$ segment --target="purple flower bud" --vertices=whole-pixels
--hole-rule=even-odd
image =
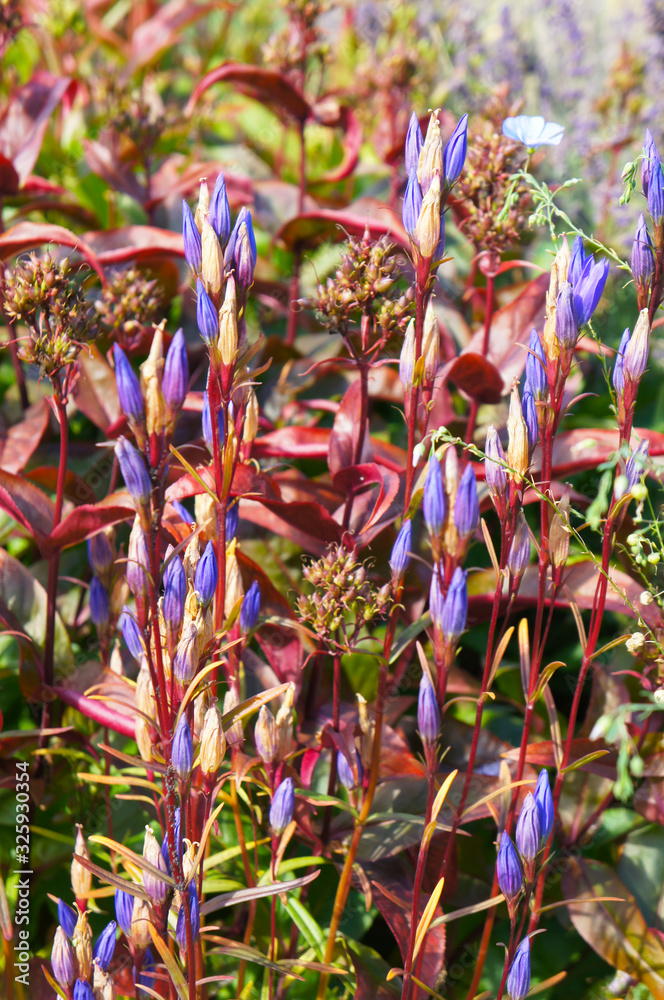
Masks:
[[[530,966],[530,940],[526,937],[519,946],[516,953],[507,979],[506,988],[510,1000],[525,1000],[530,988],[531,971]]]
[[[460,537],[465,538],[474,533],[478,526],[480,516],[475,473],[472,465],[468,463],[463,473],[457,489],[454,505],[454,523]]]
[[[95,574],[102,576],[106,574],[111,568],[113,564],[113,553],[108,538],[104,532],[102,531],[88,539],[87,544],[88,559]]]
[[[205,550],[196,568],[194,584],[195,590],[202,605],[206,607],[210,604],[214,596],[218,577],[218,573],[217,562],[212,541],[208,543]]]
[[[189,525],[195,521],[195,519],[179,500],[174,499],[170,501],[171,504],[185,524]]]
[[[443,170],[446,189],[450,189],[458,179],[465,163],[467,148],[467,133],[468,117],[466,113],[460,120],[445,148],[443,158]]]
[[[272,801],[269,814],[270,825],[276,835],[279,836],[284,832],[292,820],[295,802],[293,780],[291,777],[287,777],[280,783],[275,792]]]
[[[648,196],[649,187],[654,161],[659,158],[659,154],[651,133],[649,129],[646,129],[645,140],[643,150],[644,155],[641,164],[641,176],[643,192],[646,197]]]
[[[255,258],[248,232],[248,224],[243,224],[240,228],[236,236],[234,251],[234,256],[236,267],[235,272],[239,289],[245,295],[253,283],[255,263]]]
[[[68,938],[72,938],[73,936],[77,921],[77,915],[73,908],[67,904],[62,899],[58,899],[57,903],[58,921]]]
[[[653,245],[644,216],[640,214],[631,252],[631,270],[636,285],[645,286],[650,282],[654,269],[654,260]]]
[[[203,397],[203,401],[201,421],[203,437],[211,454],[213,454],[214,449],[209,401],[207,391],[205,391]],[[219,409],[218,416],[218,426],[220,449],[224,445],[223,413]]]
[[[190,620],[183,628],[174,657],[173,671],[176,682],[181,688],[185,688],[194,678],[199,664],[198,629],[194,621]]]
[[[491,424],[487,431],[485,447],[485,480],[490,493],[493,499],[504,497],[507,486],[507,472],[504,465],[505,461],[504,451],[495,427]]]
[[[73,1000],[95,1000],[92,988],[88,982],[77,978],[74,988],[73,995]]]
[[[169,561],[164,574],[164,590],[163,609],[164,619],[173,632],[177,631],[182,623],[187,589],[187,581],[182,561],[179,555],[175,555]]]
[[[625,470],[625,474],[627,481],[627,490],[624,492],[630,492],[639,481],[644,472],[649,450],[649,442],[644,438],[632,452],[627,460]]]
[[[239,505],[234,503],[227,508],[225,523],[225,539],[227,544],[236,537],[239,519]]]
[[[664,175],[662,171],[661,159],[657,155],[653,157],[647,197],[648,210],[655,226],[660,225],[664,216]]]
[[[513,577],[517,579],[524,573],[529,563],[531,554],[531,541],[527,523],[522,511],[520,511],[517,517],[516,526],[507,561],[508,568]]]
[[[238,234],[243,223],[245,223],[253,262],[254,267],[257,261],[257,247],[255,237],[251,212],[243,205],[238,215],[235,226],[236,234]]]
[[[131,929],[134,901],[134,896],[130,893],[120,889],[115,889],[115,908],[117,923],[123,932],[127,935],[131,934]]]
[[[547,842],[554,824],[554,806],[547,771],[543,769],[539,775],[534,795],[539,814],[540,828],[540,846],[543,846]]]
[[[202,259],[202,245],[201,236],[195,222],[194,216],[187,202],[183,200],[182,204],[183,220],[183,235],[185,258],[190,268],[196,272],[200,271]]]
[[[576,343],[579,333],[575,308],[573,287],[567,281],[562,287],[557,299],[556,320],[556,336],[562,348],[572,349]]]
[[[68,936],[61,925],[56,930],[51,953],[51,963],[54,978],[64,990],[68,990],[74,982],[76,971],[74,950]]]
[[[145,414],[143,394],[141,390],[140,383],[122,349],[116,344],[114,348],[115,373],[116,383],[121,409],[130,421],[141,422]]]
[[[528,353],[525,366],[526,378],[535,400],[542,400],[546,398],[548,387],[546,371],[546,361],[544,352],[538,332],[533,328],[530,335],[529,348],[532,353]]]
[[[108,625],[110,612],[108,595],[105,588],[99,578],[94,576],[91,581],[89,591],[89,605],[90,617],[95,626],[100,629]]]
[[[446,514],[446,501],[442,473],[440,464],[432,447],[428,465],[428,470],[423,492],[423,511],[425,523],[431,536],[435,537],[439,535],[443,527]]]
[[[177,852],[180,859],[182,859],[183,853],[181,823],[181,812],[178,805],[175,810],[174,821],[174,840],[177,847]],[[168,849],[169,835],[167,830],[162,844],[161,853],[166,865],[166,869],[169,875],[172,875],[171,867]]]
[[[145,601],[149,586],[149,578],[148,574],[149,560],[147,545],[144,533],[141,529],[139,524],[135,522],[130,535],[126,568],[126,577],[130,590],[137,601]]]
[[[406,171],[409,175],[413,170],[417,171],[421,149],[423,144],[423,137],[417,115],[413,112],[410,119],[405,144],[405,167]]]
[[[259,616],[261,603],[261,594],[259,585],[257,580],[254,580],[245,594],[242,602],[239,619],[240,630],[244,633],[251,631],[255,626]]]
[[[417,223],[418,221],[423,202],[421,189],[418,181],[416,168],[410,171],[402,207],[402,218],[404,227],[411,238],[415,239]]]
[[[521,891],[523,880],[523,874],[520,859],[508,833],[504,831],[501,837],[497,861],[497,880],[502,893],[508,901],[512,901]]]
[[[582,236],[577,235],[573,244],[568,271],[568,282],[574,286],[581,280],[585,268],[592,265],[593,255],[585,253]]]
[[[190,916],[193,941],[196,942],[198,938],[200,930],[200,918],[199,903],[193,879],[188,888],[190,911]],[[176,940],[181,951],[185,953],[187,946],[186,929],[184,905],[181,905],[178,914],[176,928]]]
[[[193,742],[190,728],[185,715],[181,714],[173,739],[171,754],[172,762],[177,775],[182,781],[186,781],[189,777],[191,773],[193,765]]]
[[[228,239],[231,229],[230,209],[226,191],[225,181],[222,173],[218,173],[210,203],[209,214],[211,224],[222,245],[225,244]]]
[[[580,280],[573,282],[574,292],[574,308],[579,329],[590,320],[601,297],[608,276],[609,262],[605,257],[595,264],[593,255],[588,255]]]
[[[173,413],[179,411],[186,397],[189,378],[189,369],[184,335],[181,327],[175,334],[168,350],[164,365],[162,381],[162,393],[168,409]]]
[[[340,782],[346,790],[351,790],[356,787],[356,779],[345,755],[339,750],[337,753],[337,774]]]
[[[515,838],[517,850],[526,864],[532,864],[535,860],[540,848],[541,828],[538,807],[532,793],[528,793],[518,819]]]
[[[116,933],[117,925],[115,921],[110,921],[102,932],[99,937],[93,952],[93,958],[96,959],[103,971],[107,971],[113,957],[116,941]]]
[[[143,858],[160,872],[167,873],[168,869],[161,848],[151,828],[146,825],[143,852]],[[146,892],[153,906],[161,906],[169,896],[169,886],[165,881],[145,868],[143,874],[143,883]]]
[[[151,491],[151,485],[144,459],[131,443],[121,436],[116,443],[115,451],[126,486],[137,508],[146,507],[149,503]]]
[[[122,631],[122,635],[131,654],[134,658],[140,661],[145,651],[143,639],[138,625],[133,614],[126,605],[124,605],[120,617],[119,624]]]
[[[532,452],[537,442],[539,434],[538,414],[534,396],[531,390],[528,382],[526,382],[522,400],[522,412],[526,426],[528,439],[529,450]]]
[[[427,674],[423,672],[419,688],[417,715],[418,731],[423,742],[431,744],[435,743],[439,736],[441,719],[435,693]]]
[[[613,386],[619,398],[623,395],[625,386],[624,377],[624,355],[630,340],[630,331],[627,327],[622,336],[618,351],[616,355],[612,377]]]
[[[435,568],[431,578],[429,597],[429,609],[432,622],[436,628],[440,629],[442,626],[443,612],[444,614],[445,599],[442,591],[440,575]]]
[[[468,601],[466,578],[466,572],[458,566],[454,572],[445,601],[441,622],[441,628],[447,642],[452,643],[456,642],[466,628]]]
[[[216,339],[218,334],[219,320],[218,313],[202,282],[199,277],[196,284],[197,292],[197,324],[201,335],[206,343],[210,343]]]
[[[412,521],[406,518],[403,522],[393,547],[389,563],[393,582],[396,583],[400,582],[411,560],[412,528]]]

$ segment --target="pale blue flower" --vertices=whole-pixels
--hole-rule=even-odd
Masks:
[[[542,116],[534,116],[521,115],[507,118],[503,121],[502,132],[507,137],[524,144],[529,150],[533,150],[542,145],[558,145],[563,137],[564,127],[554,122],[546,122]]]

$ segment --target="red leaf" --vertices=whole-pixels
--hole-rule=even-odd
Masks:
[[[502,394],[508,391],[514,378],[519,378],[524,368],[527,355],[526,347],[532,326],[540,327],[545,303],[545,297],[550,278],[546,273],[528,283],[511,302],[494,313],[490,331],[488,349],[485,360],[491,367],[485,366],[482,375],[487,384],[481,386],[488,394],[486,399],[477,395],[478,401],[497,402]],[[484,330],[481,328],[473,334],[469,342],[459,356],[446,364],[438,374],[444,379],[449,377],[472,397],[472,371],[462,385],[455,374],[462,359],[467,355],[483,356]],[[502,382],[502,388],[498,384],[498,377]],[[462,367],[461,375],[467,371]],[[479,378],[480,367],[476,371]]]
[[[106,435],[122,416],[116,384],[114,371],[95,345],[87,345],[79,356],[81,376],[76,382],[73,392],[73,396],[78,409],[83,413]]]
[[[554,440],[553,457],[553,475],[561,479],[578,472],[595,468],[617,451],[619,443],[618,429],[598,428],[578,429],[558,434]],[[653,456],[664,455],[664,434],[645,428],[634,428],[632,442],[647,438],[649,445],[649,454]]]
[[[272,478],[261,471],[257,471],[255,465],[248,463],[238,463],[231,487],[231,495],[236,496],[243,496],[251,494],[259,494],[275,500],[279,499],[279,492]],[[166,494],[167,500],[182,499],[203,493],[204,489],[192,474],[188,473],[179,478],[168,487]],[[215,490],[214,472],[213,467],[209,466],[197,466],[196,471],[198,475],[207,485],[211,490]]]
[[[135,689],[123,678],[109,670],[104,670],[99,662],[94,661],[77,667],[65,684],[54,688],[59,698],[89,718],[125,736],[135,739]],[[86,697],[86,692],[96,685],[100,685],[93,693],[96,698]],[[97,700],[98,696],[104,696],[111,700],[107,701]]]
[[[0,507],[8,513],[32,535],[41,547],[45,538],[50,532],[53,524],[54,514],[54,506],[51,500],[36,486],[24,479],[0,469]]]
[[[4,260],[8,258],[45,244],[52,244],[70,247],[76,249],[99,276],[101,282],[104,286],[106,281],[100,260],[84,239],[62,226],[46,223],[35,223],[26,221],[19,223],[0,235],[0,259]]]
[[[335,183],[348,177],[353,171],[357,163],[362,142],[362,127],[359,120],[351,109],[345,106],[340,109],[338,125],[344,129],[343,152],[343,159],[339,165],[324,174],[321,178],[317,178],[315,182]]]
[[[36,72],[28,83],[15,90],[0,119],[0,145],[5,167],[10,160],[17,180],[16,187],[2,188],[3,194],[12,194],[23,185],[31,173],[40,152],[49,118],[72,84],[69,77],[55,77],[45,71],[41,70]],[[2,180],[11,182],[11,173],[5,169]]]
[[[617,751],[600,740],[592,741],[586,738],[577,738],[572,741],[570,764],[600,750],[608,750],[609,754],[580,766],[578,770],[604,777],[615,779],[616,773]],[[526,763],[539,767],[556,767],[555,755],[552,741],[546,740],[540,742],[529,744],[526,750]],[[506,759],[515,761],[519,760],[520,748],[515,748],[503,754]]]
[[[277,234],[277,238],[292,250],[298,247],[312,247],[324,242],[345,240],[350,235],[360,237],[368,230],[371,238],[376,239],[387,234],[398,244],[406,248],[410,247],[409,238],[397,213],[380,202],[368,198],[357,201],[344,210],[337,210],[320,209],[314,212],[306,212],[289,221]]]
[[[150,198],[145,204],[146,209],[156,207],[166,199],[179,195],[185,197],[195,192],[197,195],[200,178],[206,177],[211,190],[221,170],[218,161],[207,161],[190,163],[187,158],[179,154],[174,154],[164,161],[151,177]],[[254,199],[253,182],[249,177],[223,171],[227,196],[232,210],[251,203]]]
[[[126,72],[129,78],[136,70],[146,66],[167,49],[180,43],[183,28],[219,7],[219,2],[198,3],[187,0],[172,0],[156,8],[157,12],[133,30],[131,37],[130,57]]]
[[[16,474],[23,469],[38,446],[48,425],[49,415],[48,407],[43,397],[40,398],[25,411],[23,420],[9,428],[0,440],[0,469]]]
[[[236,89],[268,107],[278,115],[285,114],[303,123],[312,113],[312,109],[306,100],[294,87],[285,75],[276,71],[257,66],[228,62],[210,71],[195,87],[186,109],[186,114],[190,114],[202,94],[211,86],[217,83],[224,82],[234,85]]]
[[[100,263],[106,266],[123,264],[131,260],[138,260],[166,255],[184,258],[184,247],[182,234],[150,226],[135,225],[104,231],[92,231],[85,234],[85,238],[89,246],[94,248]]]
[[[76,508],[64,518],[43,543],[42,552],[46,558],[55,552],[84,541],[105,527],[135,517],[135,507],[127,492],[119,492],[110,495],[96,504],[85,504]]]
[[[331,430],[327,428],[290,426],[281,428],[263,435],[254,442],[253,453],[258,457],[310,458],[325,460],[328,454]],[[371,438],[371,447],[375,461],[393,471],[402,472],[405,467],[406,457],[404,450],[376,438]]]
[[[482,403],[496,403],[500,401],[504,391],[503,380],[498,370],[493,363],[481,355],[470,351],[464,351],[444,368],[445,377],[451,380],[463,391],[476,401]]]
[[[340,543],[343,532],[341,527],[321,505],[313,502],[287,502],[265,499],[258,500],[240,500],[240,513],[241,517],[279,535],[290,539],[307,551],[319,555],[326,551],[329,544]]]
[[[65,475],[64,494],[65,498],[77,505],[84,504],[93,504],[97,503],[97,497],[90,485],[78,475],[71,470],[67,470]],[[57,488],[58,468],[53,466],[40,466],[31,470],[24,476],[29,480],[48,492],[55,493]]]
[[[360,428],[361,384],[358,378],[349,387],[343,397],[337,411],[329,441],[328,464],[330,471],[333,475],[353,465],[358,442]],[[367,422],[365,426],[365,433],[360,463],[370,463],[372,459],[370,442]]]

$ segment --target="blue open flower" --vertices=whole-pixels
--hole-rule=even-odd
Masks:
[[[521,115],[507,118],[503,121],[502,132],[507,137],[524,144],[529,150],[533,150],[542,145],[558,145],[563,137],[564,127],[554,122],[546,122],[542,116],[534,116]]]

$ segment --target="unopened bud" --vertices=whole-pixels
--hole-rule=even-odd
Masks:
[[[291,681],[285,695],[283,702],[278,711],[275,722],[277,733],[277,758],[281,761],[285,760],[292,750],[293,738],[293,713],[295,686]]]
[[[75,957],[73,948],[63,928],[59,925],[55,934],[51,955],[51,961],[54,978],[65,991],[71,987],[75,978]]]
[[[420,152],[417,175],[423,195],[426,196],[435,177],[438,177],[439,181],[443,171],[443,152],[438,111],[432,112],[424,141]]]
[[[236,553],[236,539],[233,540],[228,547],[226,555],[226,580],[224,613],[226,618],[228,618],[238,602],[244,597],[244,591],[240,569]]]
[[[88,922],[87,914],[84,912],[80,912],[74,932],[73,943],[78,969],[78,978],[85,980],[89,979],[92,966],[93,954],[91,940],[92,942],[92,932]]]
[[[254,740],[257,752],[265,764],[273,763],[276,757],[278,748],[278,741],[276,725],[274,717],[269,709],[264,704],[260,709],[257,722],[254,731]]]
[[[243,742],[244,738],[242,723],[241,721],[236,721],[229,727],[225,729],[225,733],[228,745],[232,747]],[[239,704],[239,699],[235,688],[231,688],[225,693],[223,705],[223,715],[225,716],[233,711]]]
[[[208,215],[210,207],[210,198],[209,189],[206,176],[200,179],[199,196],[195,214],[195,220],[198,231],[202,233],[204,219]]]
[[[568,558],[570,543],[569,513],[570,507],[570,489],[567,485],[560,501],[556,505],[551,514],[549,541],[550,558],[553,566],[557,568],[563,567]]]
[[[163,331],[158,327],[155,332],[148,357],[141,367],[141,380],[145,399],[146,421],[146,427],[148,435],[153,434],[159,435],[163,431],[166,421],[166,406],[162,392],[162,375],[164,366],[163,349]]]
[[[219,333],[218,346],[223,364],[229,366],[233,365],[237,353],[238,341],[237,314],[236,285],[231,275],[227,282],[224,302],[219,313]]]
[[[421,256],[426,259],[432,258],[440,241],[441,217],[440,203],[441,197],[440,176],[435,174],[423,202],[416,229],[416,240]]]
[[[440,332],[431,297],[428,302],[423,325],[422,354],[424,361],[424,372],[425,382],[429,385],[433,384],[440,362]]]
[[[167,866],[162,854],[160,846],[151,828],[146,825],[143,852],[143,856],[146,861],[166,874],[168,874]],[[169,888],[167,883],[147,870],[143,870],[143,882],[145,890],[153,905],[159,906],[165,902],[169,893]]]
[[[224,270],[223,255],[218,238],[207,216],[203,220],[201,232],[201,279],[209,295],[214,297],[220,293],[222,287]]]
[[[249,443],[254,440],[258,432],[259,410],[257,397],[253,388],[250,388],[245,413],[243,432],[243,441]]]
[[[524,477],[528,468],[529,460],[529,447],[527,427],[522,413],[521,402],[516,381],[512,388],[509,413],[507,424],[509,440],[506,460],[509,467],[514,470],[519,480]]]
[[[626,380],[633,382],[638,382],[646,370],[649,352],[650,326],[648,310],[643,308],[640,313],[632,335],[624,351],[623,370],[623,375]]]
[[[86,904],[87,897],[91,889],[92,875],[90,871],[86,868],[74,857],[71,866],[71,883],[73,892],[80,909],[84,909]],[[90,861],[91,857],[81,826],[79,824],[76,837],[74,853]]]
[[[221,715],[215,703],[206,713],[200,739],[200,764],[203,775],[207,778],[214,779],[222,762],[226,747],[226,741],[221,724]]]
[[[415,362],[415,324],[412,318],[408,324],[404,338],[400,355],[399,366],[399,374],[404,392],[404,396],[407,396],[412,387]]]

